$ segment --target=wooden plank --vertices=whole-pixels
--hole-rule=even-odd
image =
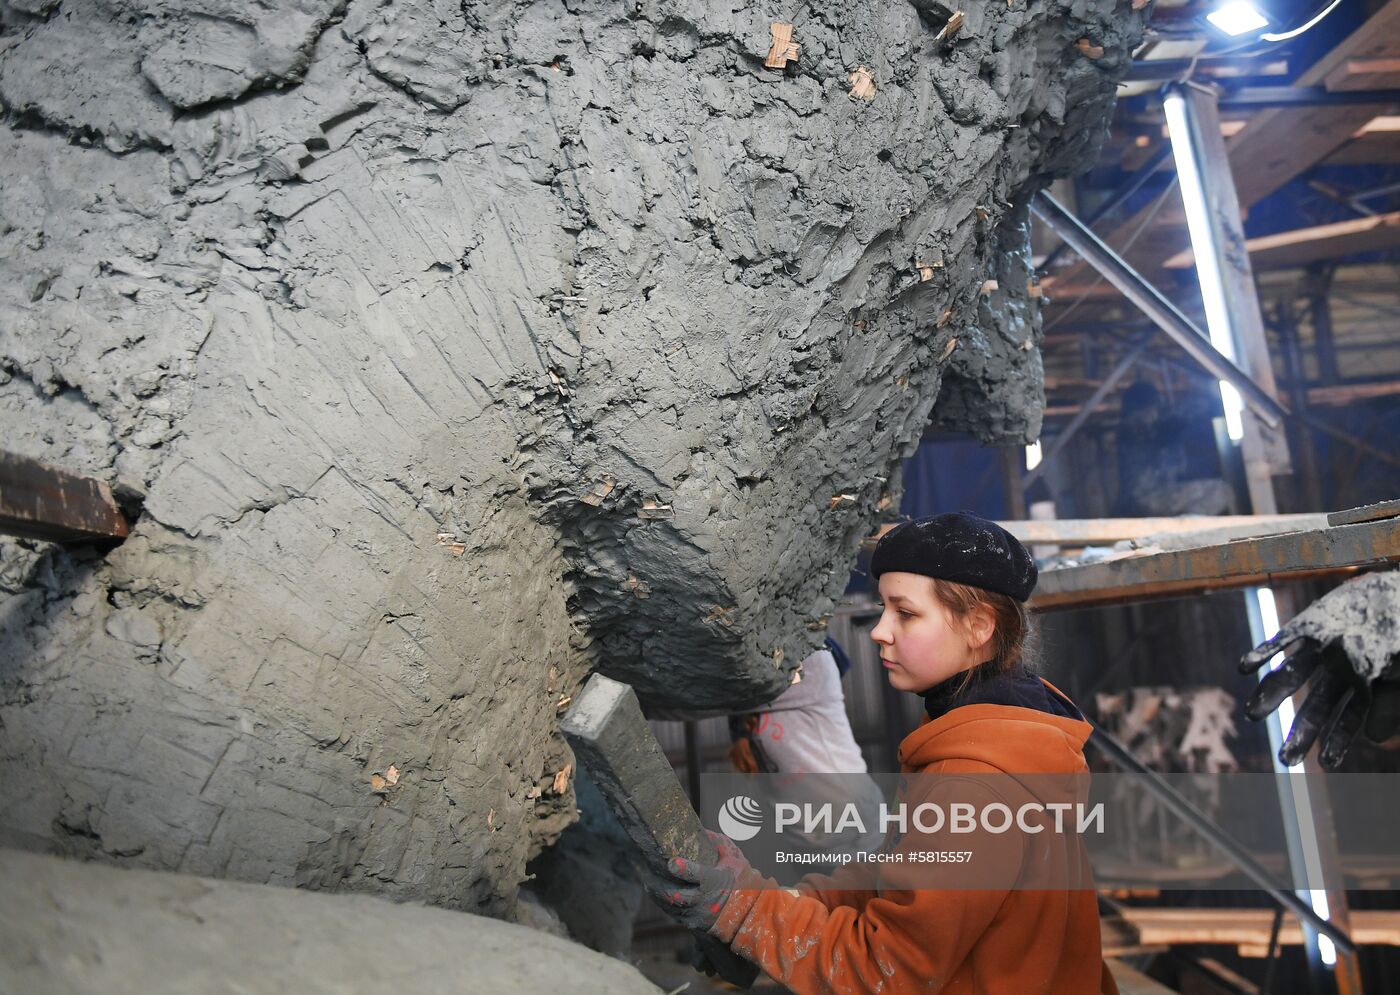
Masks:
[[[1029,605],[1033,610],[1046,611],[1192,595],[1208,591],[1274,584],[1346,573],[1363,566],[1400,561],[1400,519],[1389,519],[1223,543],[1209,546],[1125,556],[1118,559],[1043,571]]]
[[[1393,135],[1400,130],[1400,113],[1391,115],[1382,115],[1372,119],[1357,132],[1356,137],[1363,137],[1369,135]]]
[[[21,537],[59,542],[102,540],[119,540],[128,536],[128,525],[118,508],[108,485],[103,482],[69,473],[24,456],[0,451],[0,532]]]
[[[1253,265],[1259,269],[1278,269],[1304,266],[1310,263],[1364,252],[1384,250],[1400,246],[1400,212],[1388,213],[1288,231],[1246,240],[1245,245]],[[1194,265],[1193,251],[1186,249],[1167,260],[1163,265],[1170,269],[1183,269]]]
[[[1400,392],[1400,381],[1386,381],[1375,383],[1349,384],[1308,389],[1308,400],[1311,405],[1342,406],[1362,400],[1391,396]],[[1058,418],[1073,417],[1082,409],[1082,404],[1047,404],[1042,415],[1046,420]],[[1116,414],[1119,410],[1119,403],[1106,401],[1094,407],[1094,414]]]
[[[1308,388],[1307,397],[1309,405],[1342,406],[1359,401],[1400,394],[1400,381],[1381,381],[1353,384],[1344,384],[1328,387]]]
[[[1100,380],[1094,378],[1047,375],[1043,378],[1046,391],[1065,390],[1072,390],[1091,391],[1099,386]],[[1125,385],[1122,389],[1126,389]]]
[[[1274,914],[1273,909],[1169,908],[1122,907],[1118,914],[1137,931],[1140,942],[1146,945],[1204,944],[1237,945],[1244,956],[1262,956],[1268,945]],[[1400,910],[1351,910],[1351,937],[1357,945],[1400,945]],[[1296,918],[1285,916],[1279,934],[1279,944],[1300,945],[1303,941],[1302,929]]]
[[[1371,131],[1363,131],[1330,154],[1323,162],[1328,165],[1400,165],[1400,137],[1393,132]]]
[[[1262,532],[1277,533],[1286,530],[1289,525],[1303,528],[1316,525],[1319,515],[1270,515],[1179,516],[1167,517],[1002,521],[998,523],[1026,544],[1070,545],[1075,546],[1110,544],[1122,540],[1140,539],[1151,536],[1212,531],[1226,528],[1239,529],[1238,535],[1258,534]]]
[[[598,788],[647,867],[665,866],[668,855],[677,855],[693,861],[712,862],[717,859],[715,849],[646,719],[632,687],[594,672],[558,724],[579,762],[587,767]],[[713,963],[722,979],[743,988],[751,986],[759,970],[721,944],[696,931],[700,951]]]
[[[1276,514],[1272,515],[1182,516],[1168,517],[1034,520],[1004,520],[997,522],[1024,544],[1077,546],[1111,544],[1119,541],[1171,537],[1181,549],[1194,536],[1212,537],[1221,542],[1254,535],[1271,534],[1322,528],[1328,523],[1326,517],[1319,514]],[[879,528],[876,534],[864,540],[863,546],[868,549],[896,525],[888,524]]]
[[[1220,247],[1218,265],[1226,324],[1235,341],[1236,363],[1263,392],[1276,399],[1279,394],[1254,276],[1252,254],[1229,250],[1245,242],[1237,179],[1221,133],[1217,94],[1199,87],[1185,87],[1180,94],[1186,110],[1186,120],[1198,161],[1206,221],[1213,243]],[[1258,416],[1259,405],[1249,402],[1241,415],[1243,426],[1241,449],[1251,510],[1257,513],[1275,513],[1278,509],[1271,477],[1293,471],[1286,429],[1281,419],[1272,422]]]
[[[1349,58],[1325,77],[1324,85],[1328,91],[1353,91],[1371,89],[1389,89],[1400,86],[1400,57],[1381,57],[1377,58]]]
[[[1251,587],[1280,585],[1292,582],[1331,581],[1357,573],[1361,567],[1337,567],[1302,568],[1286,572],[1239,573],[1225,577],[1102,585],[1069,592],[1052,591],[1040,596],[1033,596],[1028,605],[1035,613],[1142,603],[1150,601],[1190,597],[1221,591]],[[1122,561],[1115,560],[1078,567],[1059,568],[1050,573],[1084,570]],[[1399,555],[1383,562],[1400,561]]]
[[[1083,404],[1071,404],[1069,405],[1048,405],[1043,412],[1043,419],[1075,417],[1082,409]],[[1094,406],[1093,414],[1117,413],[1120,406],[1116,403],[1105,402]]]
[[[1113,300],[1121,297],[1120,292],[1106,280],[1094,283],[1092,274],[1080,273],[1073,283],[1064,282],[1064,276],[1048,276],[1043,278],[1040,285],[1048,306],[1070,304],[1082,298],[1088,300]],[[1078,265],[1066,271],[1077,270]]]

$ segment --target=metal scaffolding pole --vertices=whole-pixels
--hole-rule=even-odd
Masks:
[[[1133,178],[1112,194],[1108,200],[1087,215],[1084,219],[1085,226],[1091,229],[1102,219],[1116,211],[1144,186],[1160,168],[1169,161],[1171,154],[1170,146],[1163,144],[1137,171]],[[1041,273],[1049,273],[1057,260],[1070,248],[1068,243],[1062,243],[1049,253],[1038,269]]]

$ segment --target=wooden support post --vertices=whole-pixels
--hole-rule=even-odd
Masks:
[[[1218,247],[1220,277],[1229,326],[1233,334],[1239,364],[1267,394],[1278,397],[1257,291],[1241,225],[1240,204],[1221,132],[1216,92],[1188,84],[1177,91],[1183,99],[1213,243]],[[1291,472],[1285,425],[1266,425],[1247,408],[1243,414],[1244,432],[1242,447],[1252,513],[1271,514],[1278,512],[1271,476]]]
[[[0,451],[0,532],[26,538],[60,542],[120,540],[128,535],[128,525],[117,506],[110,488],[106,483],[66,472],[27,457]]]
[[[1307,421],[1308,395],[1303,367],[1293,298],[1286,298],[1280,303],[1278,317],[1278,331],[1291,391],[1291,412],[1294,416],[1295,437],[1299,458],[1298,472],[1310,511],[1324,510],[1323,480],[1319,467],[1316,445]]]

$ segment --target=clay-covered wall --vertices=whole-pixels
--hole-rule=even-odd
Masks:
[[[0,543],[0,842],[206,875],[365,890],[508,914],[526,862],[574,816],[555,708],[594,666],[634,683],[652,706],[713,711],[769,698],[815,642],[860,540],[897,495],[896,469],[932,418],[1002,444],[1036,437],[1041,403],[1037,305],[1027,292],[1026,201],[1038,184],[1091,158],[1144,16],[1127,0],[969,0],[959,12],[934,2],[714,3],[707,0],[386,0],[4,0],[0,56],[0,415],[5,447],[112,482],[140,519],[115,551]],[[785,69],[764,68],[771,21],[793,22],[801,56]],[[862,67],[874,94],[851,91]]]

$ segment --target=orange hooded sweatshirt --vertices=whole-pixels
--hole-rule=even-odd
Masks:
[[[996,852],[981,848],[975,857],[981,869],[1004,867],[1003,888],[980,878],[978,890],[894,889],[846,890],[839,878],[808,876],[794,889],[747,889],[734,892],[710,931],[798,995],[812,993],[901,995],[908,992],[978,995],[997,992],[1018,995],[1117,995],[1117,988],[1103,961],[1096,893],[1091,890],[1017,890],[1011,885],[1031,860],[1051,859],[1011,834],[991,839]],[[1087,722],[1025,707],[970,703],[923,724],[900,745],[901,770],[906,774],[973,775],[1088,774],[1082,748],[1092,729]],[[1079,880],[1089,880],[1082,848],[1062,849],[1060,859],[1078,862]],[[990,801],[1004,798],[979,783],[970,790],[986,792]],[[1065,698],[1046,681],[1052,694]]]

